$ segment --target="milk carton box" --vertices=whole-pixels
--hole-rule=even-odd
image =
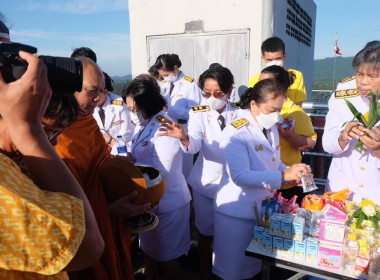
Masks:
[[[299,260],[305,261],[306,247],[306,242],[304,241],[295,241],[294,244],[294,259]]]
[[[312,263],[316,263],[318,260],[318,250],[319,246],[318,244],[319,242],[317,238],[309,237],[308,237],[306,241],[306,261]]]
[[[292,228],[293,234],[293,240],[298,241],[302,241],[304,238],[305,223],[305,219],[302,217],[296,216],[293,220],[293,224]]]
[[[284,239],[283,242],[283,256],[287,258],[293,259],[294,253],[294,241],[291,239]]]
[[[255,225],[254,232],[254,243],[256,248],[259,248],[261,245],[264,231],[264,227],[256,226]]]
[[[273,252],[274,256],[278,257],[282,257],[284,255],[283,246],[283,238],[281,237],[275,236],[274,235],[272,240],[273,242]]]
[[[281,220],[284,215],[279,213],[273,213],[270,219],[270,227],[269,227],[271,234],[277,236],[281,236]]]
[[[272,255],[272,245],[273,247],[272,235],[271,235],[269,230],[265,230],[263,234],[263,236],[261,244],[262,251],[263,253],[268,255]]]
[[[293,235],[293,231],[292,227],[293,217],[292,215],[283,215],[282,219],[281,220],[281,236],[284,238],[288,239],[292,239]]]

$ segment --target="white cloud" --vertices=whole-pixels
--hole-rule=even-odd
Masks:
[[[42,0],[44,1],[38,0],[40,1],[29,1],[28,4],[29,9],[36,10],[42,10],[62,12],[70,13],[75,14],[89,14],[105,12],[116,11],[123,11],[128,10],[128,0]]]
[[[89,47],[95,51],[97,55],[99,64],[103,70],[107,72],[112,76],[122,76],[131,73],[130,42],[129,34],[125,33],[102,33],[88,34],[83,36],[77,35],[69,35],[51,32],[46,32],[39,30],[12,30],[12,41],[18,42],[36,47],[40,55],[46,55],[68,57],[70,56],[74,48],[81,47]]]

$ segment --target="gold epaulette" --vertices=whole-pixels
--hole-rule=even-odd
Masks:
[[[356,78],[354,77],[356,76],[353,76],[345,78],[341,80],[340,79],[340,83],[343,83],[348,82]]]
[[[201,105],[199,106],[192,106],[193,113],[194,112],[200,112],[209,111],[210,109],[211,108],[207,105]]]
[[[165,118],[161,115],[158,115],[156,118],[156,120],[160,123],[162,120],[163,119]]]
[[[239,129],[248,123],[248,120],[244,118],[241,118],[233,122],[231,122],[231,125],[235,127],[235,129]]]
[[[194,78],[188,76],[184,76],[183,79],[191,83],[194,81]]]
[[[230,103],[233,108],[237,108],[240,109],[239,103],[237,102],[232,102]]]
[[[335,98],[339,99],[343,98],[347,98],[354,97],[359,95],[359,91],[356,89],[345,89],[343,90],[336,90],[335,93]]]
[[[123,105],[123,101],[121,100],[115,100],[117,99],[111,101],[112,106],[113,105],[117,105],[122,106]]]

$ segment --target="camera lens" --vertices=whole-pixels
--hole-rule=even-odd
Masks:
[[[46,56],[39,56],[39,58],[43,60],[46,65],[48,74],[48,79],[51,87],[53,91],[63,92],[68,93],[72,93],[82,90],[83,74],[83,69],[82,62],[78,60],[71,58],[60,57]]]

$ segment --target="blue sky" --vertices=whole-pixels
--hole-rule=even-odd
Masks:
[[[7,18],[7,25],[11,25],[11,37],[12,41],[31,45],[37,47],[39,54],[61,56],[70,56],[73,48],[84,46],[90,47],[97,53],[99,65],[112,76],[122,76],[130,73],[130,50],[128,0],[1,0],[1,6],[0,10]],[[335,33],[338,33],[339,40],[338,45],[344,56],[353,56],[369,41],[380,39],[380,23],[379,19],[380,0],[367,0],[363,1],[351,0],[313,0],[317,5],[317,13],[315,43],[315,58],[319,59],[334,56]]]

